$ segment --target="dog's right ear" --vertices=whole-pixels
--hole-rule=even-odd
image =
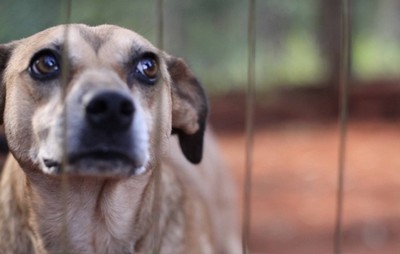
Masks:
[[[13,48],[14,48],[12,44],[0,44],[0,124],[3,124],[3,117],[5,102],[5,87],[4,74],[6,67],[11,55]]]

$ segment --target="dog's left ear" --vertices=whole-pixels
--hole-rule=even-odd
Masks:
[[[5,101],[5,89],[4,74],[7,64],[12,52],[13,46],[10,44],[0,44],[0,124],[4,123],[3,122],[3,117]]]
[[[172,82],[171,86],[172,94],[172,133],[178,135],[180,147],[186,158],[191,162],[196,164],[201,161],[203,152],[203,141],[206,123],[208,108],[206,96],[202,87],[189,68],[181,58],[169,57],[167,60],[167,66]]]

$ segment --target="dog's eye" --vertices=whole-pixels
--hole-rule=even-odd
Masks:
[[[139,77],[146,80],[143,80],[147,82],[154,83],[156,80],[158,75],[159,67],[158,69],[158,64],[155,58],[150,56],[147,56],[138,61],[136,68],[136,73],[139,74]]]
[[[60,70],[60,66],[58,56],[50,50],[45,50],[35,54],[31,61],[29,68],[29,70],[30,74],[33,78],[42,80],[45,79],[50,79],[54,78],[59,74]]]

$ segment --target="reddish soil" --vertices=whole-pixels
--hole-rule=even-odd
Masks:
[[[254,136],[252,205],[251,210],[252,219],[250,249],[252,253],[292,254],[333,253],[333,235],[334,237],[338,167],[339,127],[334,117],[321,117],[321,111],[335,107],[323,106],[316,109],[322,103],[310,101],[309,107],[289,107],[294,104],[301,105],[298,101],[286,101],[287,108],[280,107],[280,116],[286,116],[281,112],[291,112],[291,120],[287,117],[274,117],[273,104],[265,107],[265,103],[256,103],[256,131]],[[371,114],[359,111],[366,116],[358,117],[357,111],[353,112],[348,130],[346,150],[342,254],[400,253],[400,122],[397,114],[384,115],[379,111],[382,107],[388,112],[395,112],[399,109],[393,109],[381,100],[376,100],[383,105],[367,104],[373,110]],[[245,137],[243,129],[244,106],[243,97],[228,96],[224,99],[219,98],[211,100],[215,112],[210,115],[220,142],[221,149],[232,171],[238,192],[238,203],[242,204],[245,155]],[[363,104],[353,100],[354,109]],[[363,95],[361,102],[365,102]]]
[[[306,125],[295,124],[273,129],[258,130],[255,135],[252,209],[251,250],[256,253],[332,253],[336,203],[338,156],[338,128],[334,125]],[[353,123],[349,129],[346,159],[343,228],[343,253],[365,254],[370,253],[399,253],[400,246],[400,124],[376,123]],[[244,155],[245,139],[242,133],[230,133],[226,134],[218,132],[221,148],[232,170],[238,188],[238,201],[242,201],[244,166]]]

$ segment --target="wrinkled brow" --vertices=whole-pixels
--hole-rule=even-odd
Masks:
[[[90,45],[97,54],[98,52],[102,45],[103,45],[108,41],[111,39],[115,29],[114,28],[110,28],[105,31],[102,31],[100,35],[94,32],[84,28],[78,28],[79,35],[83,38],[82,39]]]

